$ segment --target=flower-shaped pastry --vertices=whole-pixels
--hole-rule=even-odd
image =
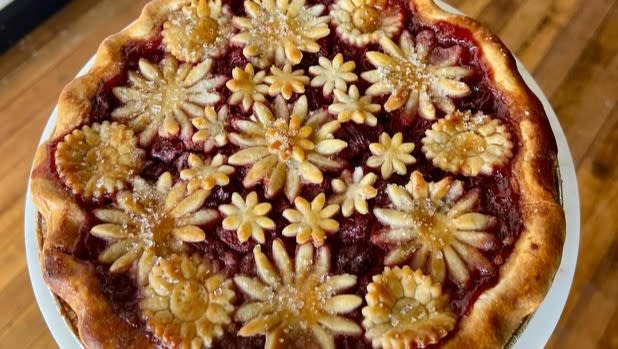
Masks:
[[[366,53],[367,57],[376,69],[362,73],[361,77],[372,84],[366,91],[367,95],[373,96],[391,94],[384,105],[384,109],[389,112],[402,108],[411,113],[417,111],[426,119],[434,119],[436,114],[435,106],[447,113],[452,112],[455,108],[451,98],[465,96],[470,93],[470,88],[460,80],[469,74],[469,68],[454,65],[450,62],[434,65],[429,62],[430,48],[426,46],[426,41],[418,40],[416,47],[410,34],[406,31],[400,37],[399,47],[388,38],[384,37],[379,41],[385,53],[370,51]]]
[[[257,192],[250,192],[247,196],[245,201],[239,193],[232,193],[231,204],[219,205],[219,209],[226,217],[222,223],[223,229],[236,230],[239,241],[244,242],[248,241],[250,237],[259,243],[265,243],[264,229],[274,229],[275,225],[274,221],[266,216],[272,207],[270,203],[259,203]]]
[[[268,89],[269,94],[273,96],[280,94],[288,101],[295,92],[300,94],[305,92],[305,87],[309,82],[309,77],[305,75],[302,69],[292,71],[292,66],[288,63],[281,69],[275,66],[270,67],[271,74],[264,79],[270,85]]]
[[[407,266],[391,268],[386,267],[383,273],[373,276],[372,282],[367,286],[367,293],[365,297],[367,304],[362,310],[364,318],[363,323],[366,338],[371,340],[373,348],[423,348],[436,343],[455,327],[457,316],[449,309],[448,296],[443,293],[439,283],[433,284],[431,278],[422,274],[421,270],[413,271]]]
[[[334,170],[340,168],[341,163],[329,158],[346,147],[348,143],[334,138],[333,134],[341,125],[336,121],[329,121],[326,111],[319,111],[309,114],[306,96],[302,96],[297,100],[291,113],[282,97],[278,96],[274,103],[275,117],[269,108],[260,103],[256,103],[253,114],[249,120],[236,120],[235,127],[241,132],[230,134],[231,142],[243,148],[231,156],[228,161],[231,165],[252,165],[242,183],[249,188],[264,179],[266,197],[273,197],[282,187],[290,201],[294,200],[301,186],[301,179],[313,183],[322,183],[323,179],[322,169]]]
[[[234,280],[239,289],[248,296],[249,301],[238,308],[234,318],[246,324],[239,330],[238,335],[243,337],[259,335],[266,335],[265,349],[279,349],[290,348],[293,344],[304,343],[307,348],[317,348],[330,349],[334,348],[334,335],[359,335],[362,329],[353,321],[340,315],[353,311],[361,305],[363,299],[353,294],[337,294],[355,285],[357,277],[347,274],[329,275],[330,255],[328,248],[320,248],[314,259],[314,247],[310,244],[301,245],[297,250],[294,263],[290,258],[280,240],[275,240],[272,245],[272,258],[274,265],[262,251],[259,245],[253,249],[259,279],[245,276],[236,276]]]
[[[162,32],[163,42],[167,49],[179,60],[195,63],[211,57],[218,57],[224,53],[232,33],[230,12],[227,6],[222,6],[222,0],[191,0],[190,4],[177,11],[173,11],[166,22],[164,22]]]
[[[123,125],[106,121],[101,124],[96,123],[82,127],[65,136],[63,141],[59,143],[55,152],[55,162],[59,176],[75,194],[80,194],[87,198],[98,197],[124,189],[126,180],[141,170],[144,163],[144,151],[137,147],[137,139],[132,130]]]
[[[229,110],[225,105],[220,108],[218,112],[211,106],[204,107],[204,115],[193,119],[191,121],[193,125],[198,131],[193,134],[192,139],[193,142],[203,142],[205,152],[211,151],[215,146],[222,147],[228,143],[228,136],[225,127],[227,122]]]
[[[372,154],[367,160],[367,166],[374,168],[380,167],[382,178],[387,179],[395,172],[400,175],[404,175],[408,172],[406,166],[417,162],[411,154],[415,147],[413,143],[403,143],[403,135],[400,131],[391,138],[385,131],[379,136],[379,143],[371,143],[369,147]]]
[[[331,198],[330,202],[341,204],[341,210],[344,217],[350,217],[356,211],[363,215],[368,213],[368,207],[367,200],[371,199],[377,196],[378,192],[373,186],[378,177],[373,173],[369,173],[364,175],[362,167],[355,167],[353,174],[346,169],[339,178],[332,180],[332,187],[336,195]]]
[[[243,53],[246,57],[252,59],[254,64],[260,68],[264,68],[271,64],[273,60],[279,65],[289,62],[297,65],[302,59],[302,52],[317,53],[321,47],[316,41],[326,36],[331,32],[328,26],[329,16],[320,16],[325,9],[324,5],[305,6],[305,0],[283,0],[279,1],[269,0],[245,0],[244,7],[248,17],[233,17],[233,23],[241,31],[231,38],[231,42],[239,44],[244,46]]]
[[[385,258],[385,265],[397,265],[409,261],[414,269],[422,268],[430,273],[433,280],[443,283],[447,275],[454,281],[465,286],[470,278],[470,269],[476,269],[484,273],[492,273],[494,268],[492,264],[479,250],[490,250],[497,246],[497,238],[487,231],[496,223],[495,217],[474,211],[479,202],[479,190],[473,190],[464,195],[463,184],[449,177],[436,182],[427,183],[419,172],[414,171],[406,188],[393,184],[388,185],[387,193],[392,203],[393,208],[374,208],[374,214],[381,223],[389,227],[377,237],[377,241],[392,245],[391,250]]]
[[[204,346],[208,348],[212,347],[213,341],[222,336],[224,332],[224,326],[231,322],[231,315],[234,310],[233,302],[235,298],[235,293],[232,288],[232,280],[228,280],[222,275],[213,273],[209,264],[196,254],[191,256],[174,254],[158,260],[148,275],[148,285],[143,291],[144,298],[138,303],[147,327],[165,345],[176,348],[200,349]]]
[[[116,196],[116,204],[111,207],[93,210],[94,217],[103,222],[92,227],[90,234],[111,242],[99,256],[99,261],[103,263],[111,263],[110,272],[123,272],[129,269],[136,260],[140,259],[138,267],[139,279],[143,282],[154,260],[152,256],[163,256],[173,252],[183,251],[185,242],[197,242],[205,240],[205,232],[198,226],[209,223],[218,217],[217,211],[210,209],[200,209],[208,195],[203,189],[189,194],[184,183],[180,182],[173,185],[171,174],[167,172],[160,176],[156,184],[151,184],[138,177],[134,178],[132,182],[133,191],[120,191]]]
[[[366,124],[370,126],[376,126],[378,120],[374,114],[380,111],[381,107],[379,104],[374,104],[371,102],[372,96],[363,96],[361,97],[358,89],[355,85],[351,85],[347,94],[345,91],[337,89],[334,92],[337,102],[330,105],[328,109],[330,113],[337,115],[339,121],[343,123],[351,120],[358,124]]]
[[[203,116],[205,106],[220,101],[220,95],[214,90],[222,85],[227,78],[223,76],[213,76],[209,74],[212,64],[212,60],[207,60],[195,66],[187,63],[179,64],[175,58],[167,57],[157,66],[143,58],[139,60],[139,71],[132,71],[128,72],[129,87],[117,87],[113,89],[113,94],[121,101],[122,106],[114,110],[111,115],[113,119],[127,123],[139,136],[139,145],[148,145],[157,134],[166,137],[177,135],[181,133],[183,137],[190,138],[192,131],[192,127],[189,118]]]
[[[336,30],[343,40],[355,46],[361,47],[370,43],[376,42],[383,37],[392,37],[400,31],[402,26],[403,16],[401,12],[395,8],[388,8],[386,0],[338,0],[334,3],[331,13],[332,20],[336,27]]]
[[[470,111],[463,112],[455,111],[432,125],[432,128],[426,131],[426,135],[422,140],[423,145],[422,149],[428,159],[432,160],[434,165],[444,170],[469,176],[475,176],[480,173],[488,175],[492,173],[495,167],[503,165],[512,157],[512,150],[513,146],[510,135],[506,127],[500,120],[492,118],[479,112],[473,115]]]
[[[357,76],[354,72],[356,65],[354,61],[350,61],[344,62],[343,54],[337,53],[331,62],[328,58],[320,56],[318,60],[319,65],[309,67],[309,73],[314,77],[310,83],[312,87],[318,87],[322,86],[323,95],[326,96],[331,94],[334,89],[337,89],[345,91],[347,87],[347,83],[357,81]]]
[[[230,181],[229,177],[234,171],[233,167],[225,164],[225,156],[218,154],[212,158],[208,158],[204,160],[195,154],[190,154],[187,161],[190,168],[184,169],[180,172],[181,179],[188,181],[187,188],[190,193],[200,189],[206,191],[209,195],[212,188],[216,186],[226,186]]]
[[[287,237],[296,237],[296,243],[302,244],[311,240],[316,247],[323,246],[327,235],[336,232],[339,228],[339,223],[335,220],[331,218],[339,212],[339,205],[332,204],[325,207],[326,199],[324,193],[320,193],[310,203],[302,197],[297,197],[294,201],[295,209],[287,209],[283,211],[282,215],[291,223],[283,229],[282,234]]]
[[[268,86],[264,82],[266,71],[261,71],[255,74],[253,65],[249,63],[245,66],[244,70],[239,67],[235,67],[232,71],[232,79],[227,81],[226,86],[232,93],[227,102],[233,105],[241,103],[244,111],[248,111],[254,102],[265,102],[265,97],[264,96],[268,91]]]

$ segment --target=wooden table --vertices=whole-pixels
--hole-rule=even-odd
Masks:
[[[533,74],[554,106],[567,136],[577,170],[581,200],[582,227],[578,268],[568,303],[548,348],[618,348],[618,185],[618,106],[616,102],[618,89],[618,6],[614,0],[452,0],[452,4],[471,16],[478,18],[500,35],[507,45]],[[76,0],[37,29],[15,47],[0,57],[0,228],[0,348],[57,348],[34,301],[27,273],[23,243],[23,213],[25,186],[37,140],[62,88],[88,59],[104,37],[119,30],[138,14],[146,0]]]

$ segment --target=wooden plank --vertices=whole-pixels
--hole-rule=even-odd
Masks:
[[[5,327],[0,332],[0,348],[12,349],[19,348],[30,348],[31,346],[39,337],[48,333],[40,312],[36,303],[32,303],[19,314],[12,323]]]
[[[552,3],[551,1],[527,0],[519,6],[503,29],[499,33],[500,37],[509,49],[516,54],[519,50],[527,41],[531,37],[535,35],[539,26],[547,16]]]

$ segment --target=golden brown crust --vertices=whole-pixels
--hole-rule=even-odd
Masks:
[[[446,22],[470,33],[472,40],[481,48],[486,65],[493,71],[493,82],[516,125],[520,143],[513,165],[513,186],[518,190],[524,229],[510,256],[500,270],[499,283],[482,294],[459,324],[459,328],[445,344],[444,348],[494,348],[503,347],[524,318],[536,309],[546,294],[559,264],[564,238],[564,217],[558,201],[555,180],[540,177],[538,168],[556,169],[557,164],[556,155],[545,142],[553,139],[540,103],[524,83],[517,71],[513,57],[499,40],[477,22],[469,18],[450,14],[440,9],[430,0],[411,0],[411,7],[423,22],[431,25]],[[92,106],[91,102],[102,82],[121,72],[123,56],[122,47],[131,41],[150,38],[157,34],[167,13],[178,8],[188,1],[178,0],[153,0],[145,7],[139,19],[122,31],[106,39],[98,49],[93,68],[85,75],[74,80],[65,87],[58,102],[58,118],[50,140],[40,146],[35,157],[32,184],[34,202],[45,223],[41,256],[44,278],[54,293],[64,300],[77,316],[77,328],[81,339],[88,348],[150,348],[155,346],[142,332],[131,327],[114,312],[103,292],[93,267],[72,256],[71,251],[87,216],[74,200],[50,173],[48,144],[87,122]]]

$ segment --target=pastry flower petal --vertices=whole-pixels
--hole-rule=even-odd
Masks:
[[[363,323],[366,338],[371,340],[373,348],[423,348],[436,343],[454,329],[458,317],[450,310],[447,295],[443,293],[439,283],[433,283],[430,277],[423,275],[420,270],[412,271],[409,266],[391,268],[386,267],[383,273],[373,276],[372,282],[367,286],[367,293],[365,297],[367,304],[362,310],[364,318]]]
[[[372,154],[367,160],[367,166],[374,168],[380,167],[382,178],[387,179],[395,172],[400,175],[404,175],[408,172],[406,166],[417,162],[411,154],[415,147],[413,143],[403,143],[403,135],[400,131],[391,138],[385,131],[380,135],[378,143],[371,143],[369,147]]]
[[[377,236],[377,241],[388,244],[392,248],[385,258],[385,265],[398,265],[408,261],[413,268],[426,270],[436,282],[443,283],[447,276],[461,286],[466,286],[470,279],[470,270],[478,270],[482,273],[490,273],[494,271],[494,266],[479,250],[491,250],[497,246],[497,238],[488,231],[496,224],[495,217],[475,211],[479,201],[479,190],[474,190],[464,194],[463,183],[448,177],[436,182],[426,182],[420,172],[414,171],[406,188],[393,184],[387,185],[387,193],[393,208],[374,208],[374,214],[381,223],[388,227]]]
[[[388,38],[384,37],[379,41],[385,53],[370,51],[366,53],[367,58],[377,68],[360,74],[362,78],[372,84],[366,91],[366,95],[377,96],[391,94],[383,107],[388,113],[402,108],[406,111],[412,113],[418,111],[421,116],[427,119],[434,119],[436,115],[436,106],[447,114],[455,109],[452,98],[467,96],[470,92],[470,88],[460,80],[469,74],[469,69],[462,66],[457,66],[455,62],[445,62],[435,65],[430,62],[429,57],[432,49],[427,45],[427,40],[418,40],[421,35],[434,35],[423,32],[419,34],[415,45],[411,35],[406,31],[400,36],[399,47]]]
[[[244,56],[252,60],[255,65],[263,69],[275,61],[279,66],[288,62],[292,64],[298,64],[303,57],[302,52],[317,53],[321,47],[316,41],[326,36],[331,32],[328,26],[329,16],[321,16],[325,8],[323,4],[305,7],[305,0],[282,0],[278,1],[272,0],[245,0],[244,7],[248,17],[233,17],[233,23],[241,31],[231,38],[231,42],[244,46],[243,52]]]
[[[360,47],[377,41],[383,37],[393,37],[400,31],[403,23],[403,15],[398,9],[387,7],[387,0],[338,0],[334,3],[331,13],[332,22],[335,24],[337,33],[345,41],[355,46]]]
[[[367,200],[371,199],[377,196],[378,192],[374,185],[378,177],[372,173],[364,175],[362,167],[355,167],[353,174],[346,169],[339,178],[332,180],[332,187],[336,195],[332,197],[329,201],[341,205],[341,210],[344,217],[350,217],[356,211],[363,215],[367,214],[369,210]]]
[[[224,105],[220,108],[218,112],[211,106],[205,107],[203,115],[192,119],[191,122],[197,130],[192,137],[192,141],[198,143],[203,141],[203,148],[205,152],[210,152],[215,146],[220,147],[225,146],[228,142],[228,134],[225,128],[227,122],[229,111],[228,107]]]
[[[302,197],[297,197],[294,201],[295,209],[285,209],[282,214],[291,224],[287,225],[282,231],[282,235],[288,237],[296,237],[296,243],[301,244],[311,241],[316,247],[323,246],[327,235],[336,232],[339,228],[339,222],[331,218],[339,212],[339,205],[332,204],[325,207],[326,200],[324,192],[315,197],[311,203]]]
[[[291,202],[296,198],[301,186],[301,179],[307,182],[319,184],[323,182],[322,170],[332,170],[341,168],[341,163],[330,158],[347,146],[346,142],[334,138],[333,133],[339,129],[340,125],[337,121],[329,121],[326,111],[308,112],[307,98],[303,95],[295,103],[291,112],[281,95],[275,99],[273,111],[261,103],[256,103],[253,115],[247,120],[237,120],[234,126],[240,132],[230,134],[231,141],[242,149],[230,156],[228,163],[237,166],[251,165],[243,181],[244,187],[252,187],[261,181],[265,181],[265,196],[270,199],[282,189]]]
[[[85,126],[70,133],[59,143],[55,152],[55,162],[59,176],[75,194],[80,194],[87,198],[98,197],[107,194],[112,194],[125,188],[126,180],[136,174],[142,169],[144,162],[144,151],[137,147],[137,139],[132,130],[121,124],[104,121],[102,124],[95,123],[90,126]]]
[[[187,62],[195,63],[211,57],[218,57],[224,54],[232,32],[231,23],[231,18],[228,6],[223,6],[221,0],[191,0],[191,3],[177,11],[173,11],[163,25],[162,36],[163,43],[168,51],[178,59]]]
[[[307,348],[335,349],[334,339],[335,335],[359,335],[362,329],[353,321],[341,315],[352,311],[361,305],[362,299],[356,295],[339,293],[356,284],[356,276],[347,274],[329,275],[330,254],[328,249],[320,248],[314,258],[314,247],[310,244],[301,245],[297,250],[295,260],[291,260],[280,240],[275,240],[272,245],[272,261],[261,251],[260,244],[253,249],[258,278],[239,275],[234,278],[237,287],[248,296],[248,301],[239,307],[235,315],[236,320],[245,323],[237,335],[245,337],[259,335],[266,335],[265,348],[272,349],[288,348],[295,343],[306,343]]]
[[[214,90],[221,86],[227,78],[223,76],[213,76],[209,74],[212,64],[210,58],[195,66],[188,63],[180,64],[174,57],[166,57],[157,66],[143,58],[139,60],[139,70],[128,72],[129,86],[113,88],[113,93],[120,101],[122,106],[116,109],[111,113],[112,119],[127,123],[139,136],[139,142],[142,146],[150,144],[157,134],[164,137],[170,137],[180,134],[187,139],[191,136],[192,128],[189,118],[203,116],[204,107],[220,101],[220,94]]]
[[[312,87],[318,87],[322,86],[323,95],[326,96],[330,95],[334,89],[337,89],[345,91],[347,87],[347,83],[357,81],[357,76],[354,72],[356,65],[354,61],[350,61],[344,62],[343,54],[339,53],[334,56],[332,61],[325,57],[320,56],[318,60],[319,65],[316,65],[309,67],[309,73],[314,77],[310,83]]]
[[[371,102],[372,96],[361,96],[359,90],[355,85],[351,85],[347,93],[343,90],[336,89],[334,92],[337,102],[330,105],[328,109],[330,113],[337,115],[338,121],[343,123],[351,120],[352,121],[358,124],[366,124],[370,126],[376,126],[378,121],[376,116],[374,114],[380,111],[381,107],[379,104],[374,104]]]
[[[212,189],[216,186],[226,186],[230,181],[229,177],[234,171],[233,167],[225,164],[225,156],[218,154],[213,157],[203,160],[195,154],[190,154],[187,161],[190,168],[184,169],[180,172],[180,178],[187,181],[187,188],[190,193],[200,189],[205,191],[209,194]]]
[[[241,195],[237,193],[232,193],[231,204],[226,204],[219,206],[219,210],[226,216],[222,223],[223,228],[229,230],[236,230],[239,241],[246,242],[251,237],[260,244],[265,242],[264,228],[271,230],[275,228],[275,222],[266,216],[272,207],[270,203],[259,203],[257,192],[250,192],[244,200]]]
[[[197,242],[205,240],[205,232],[198,226],[208,224],[218,217],[218,213],[211,209],[200,209],[209,194],[204,190],[198,190],[189,194],[183,181],[173,184],[171,174],[167,172],[160,176],[156,184],[151,184],[139,177],[135,177],[132,182],[132,191],[123,191],[118,193],[114,203],[108,207],[93,210],[93,214],[101,223],[92,227],[90,234],[110,242],[108,246],[98,257],[100,262],[110,264],[110,272],[126,272],[139,258],[138,271],[139,281],[143,283],[154,260],[152,256],[163,256],[175,252],[183,251],[185,247],[184,242]]]
[[[511,137],[506,127],[500,120],[492,118],[479,112],[473,115],[470,111],[463,112],[455,111],[432,125],[432,128],[426,131],[426,135],[422,140],[423,145],[422,149],[428,159],[432,161],[435,166],[449,172],[472,176],[483,174],[488,175],[492,174],[495,167],[503,165],[512,157],[512,147]]]
[[[241,67],[235,67],[232,71],[232,78],[226,82],[226,86],[232,93],[227,102],[233,105],[242,103],[242,107],[245,112],[250,109],[254,102],[265,102],[265,98],[264,96],[268,91],[268,86],[264,82],[266,71],[261,71],[256,74],[252,64],[248,63],[243,70]]]
[[[209,348],[213,346],[213,341],[221,337],[224,333],[224,326],[231,323],[234,307],[232,303],[235,298],[235,293],[232,287],[232,281],[219,274],[213,273],[209,264],[196,254],[191,256],[175,254],[159,259],[148,274],[148,285],[143,291],[143,298],[140,302],[139,306],[147,328],[165,345],[177,348]]]
[[[270,70],[271,74],[264,79],[270,85],[268,91],[271,96],[274,96],[278,94],[282,95],[284,99],[289,100],[295,92],[296,93],[301,94],[305,92],[305,87],[309,82],[309,77],[307,77],[302,69],[292,71],[292,66],[288,63],[281,69],[275,66],[271,66]]]

